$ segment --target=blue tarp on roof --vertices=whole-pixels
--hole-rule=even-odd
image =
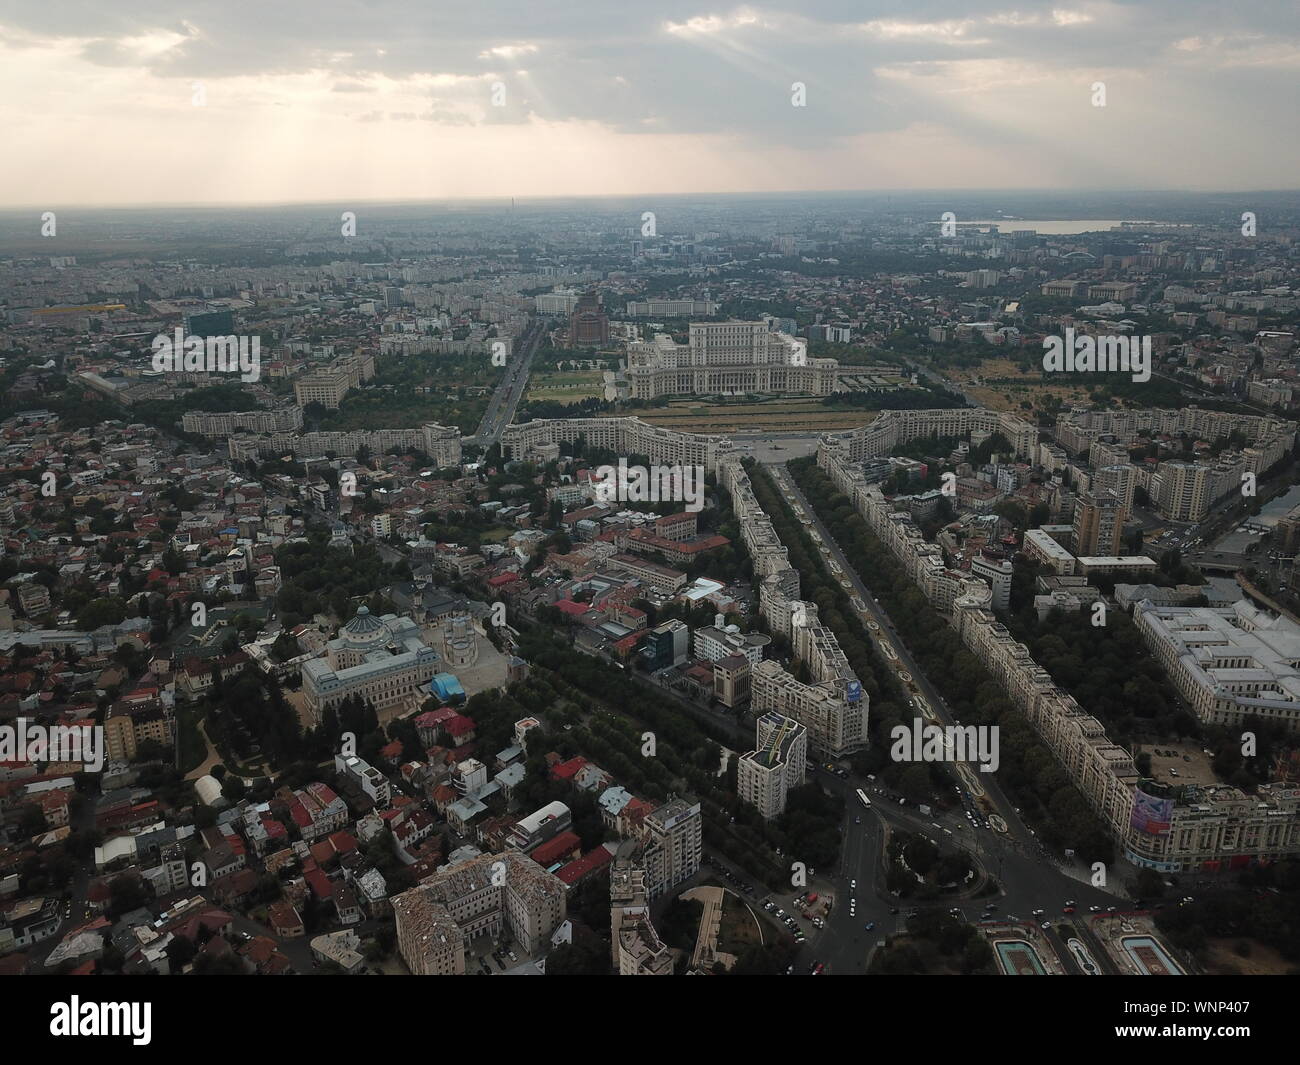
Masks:
[[[464,695],[463,688],[454,674],[443,672],[435,675],[430,682],[431,688],[444,702],[455,695]]]

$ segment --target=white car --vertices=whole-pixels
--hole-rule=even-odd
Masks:
[[[850,883],[851,889],[856,889],[856,879],[851,879]]]

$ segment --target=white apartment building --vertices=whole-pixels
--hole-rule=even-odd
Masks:
[[[1226,608],[1163,606],[1146,601],[1134,607],[1136,625],[1185,700],[1191,705],[1199,718],[1208,724],[1237,728],[1249,717],[1279,723],[1293,730],[1300,729],[1300,626],[1282,616],[1273,616],[1243,599]]]
[[[245,461],[263,456],[291,453],[297,457],[319,457],[331,451],[338,455],[351,456],[364,446],[374,456],[381,456],[394,447],[404,451],[417,450],[426,453],[437,468],[459,467],[462,458],[461,437],[459,429],[426,422],[421,428],[308,432],[275,432],[267,434],[234,433],[227,441],[228,453],[233,460]]]
[[[1117,411],[1088,411],[1080,408],[1058,415],[1055,434],[1058,443],[1072,452],[1086,452],[1097,437],[1111,434],[1124,443],[1136,443],[1141,432],[1152,434],[1188,434],[1215,441],[1239,431],[1251,444],[1242,451],[1244,468],[1259,475],[1291,450],[1295,439],[1296,427],[1294,423],[1263,416],[1203,410],[1193,406],[1176,410],[1155,408]]]
[[[994,610],[1004,611],[1009,610],[1013,570],[1012,562],[1005,560],[991,560],[977,554],[971,561],[970,571],[972,575],[985,581],[991,588],[991,604]]]
[[[1103,465],[1096,470],[1090,489],[1099,495],[1111,495],[1120,502],[1121,511],[1118,521],[1121,527],[1132,514],[1134,493],[1138,483],[1136,467],[1126,462]]]
[[[260,410],[237,412],[217,412],[187,411],[182,418],[182,429],[186,432],[216,438],[225,438],[238,431],[259,433],[292,432],[301,430],[303,423],[302,407],[297,405],[268,410]]]
[[[702,820],[700,803],[677,797],[647,815],[644,820],[645,842],[646,884],[651,900],[658,897],[697,873],[702,860]]]
[[[868,425],[850,432],[845,439],[850,458],[856,462],[887,455],[899,444],[931,436],[968,438],[975,432],[1000,433],[1009,441],[1016,455],[1031,459],[1036,456],[1038,447],[1038,432],[1035,426],[1013,414],[996,412],[981,408],[955,408],[934,410],[884,410]]]
[[[574,418],[538,420],[508,425],[501,436],[502,451],[512,458],[525,459],[531,457],[539,446],[563,443],[571,444],[581,438],[590,446],[611,450],[620,455],[646,455],[654,464],[703,466],[707,470],[714,470],[721,455],[732,447],[725,436],[679,432],[651,425],[637,418]]]
[[[374,372],[373,357],[348,356],[338,360],[332,366],[313,371],[294,382],[295,399],[301,408],[314,401],[329,409],[337,409],[347,392],[372,377]]]
[[[742,800],[754,806],[765,819],[773,819],[785,811],[787,792],[804,784],[806,775],[808,742],[808,731],[795,720],[776,713],[766,713],[756,721],[756,749],[742,755],[738,762],[738,792]]]
[[[799,600],[799,574],[788,564],[787,551],[757,501],[739,457],[730,454],[719,464],[719,481],[729,490],[739,522],[743,540],[760,578],[760,610],[772,631],[789,637],[796,657],[807,666],[814,683],[804,684],[773,661],[760,661],[753,666],[750,679],[751,708],[758,714],[771,710],[797,721],[808,730],[810,747],[824,757],[841,757],[864,747],[869,741],[868,723],[869,701],[832,632],[819,622],[817,605]]]
[[[1022,547],[1028,557],[1045,565],[1058,575],[1073,575],[1076,569],[1076,557],[1048,533],[1041,528],[1027,530],[1024,536]]]
[[[715,626],[701,626],[693,632],[693,649],[695,657],[715,662],[734,654],[742,656],[753,666],[762,660],[763,650],[771,641],[769,637],[760,633],[740,634],[735,625],[725,628]]]
[[[579,293],[571,289],[558,289],[549,293],[538,294],[534,298],[535,311],[541,315],[570,315],[576,307],[579,299]]]
[[[1214,470],[1211,466],[1174,460],[1160,463],[1152,479],[1152,497],[1162,514],[1171,521],[1199,522],[1206,514],[1214,496]]]
[[[388,777],[358,756],[338,754],[334,757],[336,772],[355,782],[377,807],[387,807],[391,800],[391,785]]]

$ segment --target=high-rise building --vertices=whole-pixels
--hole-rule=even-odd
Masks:
[[[804,784],[806,774],[808,739],[807,729],[794,720],[773,712],[765,714],[756,721],[756,749],[742,755],[738,762],[738,792],[742,800],[754,806],[765,819],[772,819],[784,812],[788,791]]]
[[[1121,525],[1131,517],[1135,489],[1137,484],[1135,467],[1127,463],[1104,465],[1096,470],[1092,483],[1092,490],[1099,494],[1111,494],[1120,502],[1122,513],[1119,520]]]
[[[640,652],[651,670],[657,670],[684,663],[688,656],[690,630],[683,622],[671,618],[647,632],[641,643]]]
[[[609,321],[602,308],[599,294],[593,291],[583,295],[578,301],[570,317],[570,326],[569,337],[571,346],[578,347],[592,346],[597,347],[605,345],[609,340]]]
[[[1213,496],[1213,470],[1210,466],[1174,460],[1160,463],[1152,480],[1152,495],[1161,513],[1169,520],[1187,522],[1199,522],[1206,514]]]
[[[1107,493],[1081,495],[1076,503],[1073,528],[1073,547],[1076,556],[1114,556],[1120,554],[1123,510],[1122,504],[1115,496]]]
[[[793,718],[808,729],[810,745],[819,757],[839,758],[861,749],[868,744],[868,701],[859,684],[854,690],[859,697],[852,703],[833,685],[804,683],[771,660],[764,660],[751,669],[751,708],[756,713],[771,711]]]
[[[699,869],[702,858],[702,820],[700,802],[675,798],[647,815],[644,822],[646,834],[645,858],[647,887],[651,898],[657,898],[673,887],[692,877]]]
[[[634,864],[630,857],[619,854],[612,867],[610,881],[611,925],[611,946],[613,966],[618,975],[673,975],[673,964],[671,953],[654,928],[651,918],[645,870]]]
[[[978,554],[971,562],[971,573],[987,582],[992,590],[991,606],[996,610],[1005,611],[1009,609],[1013,570],[1012,562],[1005,560],[992,560]]]
[[[714,697],[725,706],[733,709],[749,699],[752,667],[749,660],[738,654],[733,654],[713,662]]]

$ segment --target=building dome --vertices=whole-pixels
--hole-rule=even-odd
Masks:
[[[355,637],[364,637],[384,629],[384,624],[379,618],[372,616],[367,606],[363,605],[358,608],[356,615],[344,626],[346,632]]]
[[[359,607],[354,617],[347,622],[339,632],[337,643],[342,648],[363,654],[381,647],[386,644],[391,634],[389,627],[382,619],[370,613],[365,605]]]

